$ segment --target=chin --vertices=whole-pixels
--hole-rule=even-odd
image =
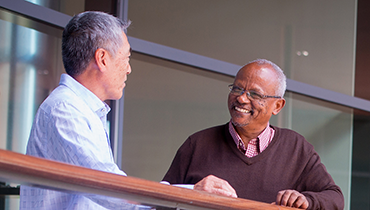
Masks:
[[[236,120],[232,119],[232,122],[235,127],[244,127],[250,124],[249,123],[248,121],[244,121]]]
[[[248,123],[241,124],[239,123],[233,123],[234,126],[237,127],[243,128],[244,127],[250,124]]]
[[[119,92],[121,93],[118,93],[114,95],[113,94],[111,98],[109,99],[111,100],[118,100],[123,96],[123,92]]]
[[[122,93],[114,100],[118,100],[121,99],[123,94]]]

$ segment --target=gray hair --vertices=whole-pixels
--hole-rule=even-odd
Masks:
[[[286,77],[284,73],[280,67],[274,63],[268,60],[264,59],[257,59],[248,63],[247,65],[253,63],[255,63],[259,65],[266,65],[266,64],[271,66],[275,72],[277,76],[278,83],[279,83],[277,88],[275,91],[275,95],[283,97],[285,93],[286,89]]]
[[[130,25],[130,21],[126,23],[119,19],[113,16],[103,12],[93,11],[87,11],[74,16],[69,22],[63,31],[62,42],[62,50],[63,64],[68,75],[75,76],[80,75],[87,67],[94,56],[95,52],[98,48],[102,48],[106,50],[114,57],[119,49],[123,45],[122,32]]]

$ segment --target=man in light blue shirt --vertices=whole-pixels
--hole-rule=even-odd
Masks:
[[[130,61],[131,49],[124,31],[129,24],[105,13],[99,12],[84,12],[73,17],[64,30],[62,41],[62,53],[64,66],[67,73],[62,75],[58,86],[40,106],[35,118],[27,146],[27,154],[48,159],[126,176],[114,162],[107,132],[106,119],[110,109],[104,100],[116,100],[121,98],[127,75],[131,73]],[[20,196],[20,209],[34,210],[48,209],[84,209],[137,209],[141,207],[124,202],[123,200],[96,195],[68,193],[26,186],[22,186]]]

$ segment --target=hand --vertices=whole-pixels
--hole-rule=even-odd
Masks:
[[[275,204],[278,205],[292,207],[303,209],[307,209],[309,204],[305,196],[297,191],[295,190],[283,190],[278,192]]]
[[[237,198],[237,195],[233,187],[226,181],[215,176],[211,175],[209,175],[194,185],[194,189],[197,190],[205,191],[211,193]]]

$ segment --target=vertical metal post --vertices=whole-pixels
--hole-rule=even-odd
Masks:
[[[122,157],[123,137],[123,133],[124,111],[124,89],[123,92],[122,98],[113,102],[112,111],[113,118],[111,128],[111,140],[114,158],[117,165],[121,168],[122,168]],[[117,17],[124,21],[127,21],[128,19],[127,15],[128,11],[128,0],[117,0]]]
[[[13,24],[12,23],[11,30],[11,46],[10,61],[9,70],[10,68],[9,77],[9,81],[8,108],[7,128],[6,149],[12,151],[13,149],[13,143],[14,123],[14,117],[15,105],[14,107],[15,99],[15,92],[17,64],[17,51],[16,53],[17,45],[17,26]]]

